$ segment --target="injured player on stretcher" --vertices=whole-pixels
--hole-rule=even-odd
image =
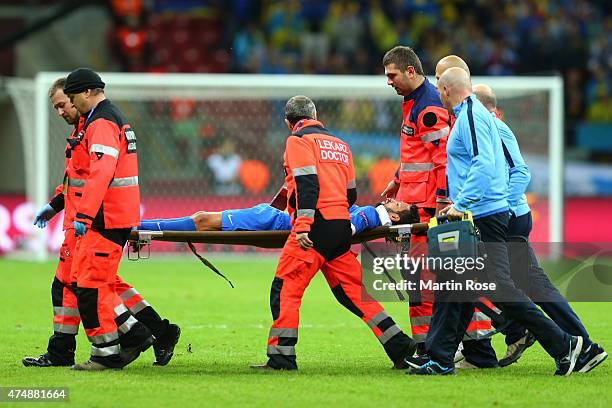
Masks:
[[[190,216],[177,218],[142,220],[138,230],[161,231],[256,231],[291,230],[291,220],[288,214],[266,203],[261,203],[250,208],[240,209],[234,209],[217,212],[200,211]],[[377,227],[395,224],[411,224],[419,221],[417,207],[391,199],[374,206],[360,206],[354,205],[349,208],[353,235]]]

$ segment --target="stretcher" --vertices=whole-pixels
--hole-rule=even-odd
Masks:
[[[290,234],[290,230],[276,231],[198,231],[194,232],[176,231],[159,231],[137,230],[131,233],[129,240],[128,260],[150,259],[150,245],[152,241],[179,242],[185,242],[196,257],[205,265],[228,282],[233,287],[232,282],[226,277],[209,261],[197,253],[194,243],[241,245],[253,246],[263,248],[282,248]],[[415,223],[381,227],[374,228],[353,236],[353,245],[379,239],[394,239],[400,241],[408,240],[411,233],[424,232],[428,229],[428,223]],[[147,248],[146,256],[143,252],[143,248]]]
[[[263,248],[282,248],[290,233],[290,230],[276,231],[199,231],[195,232],[175,231],[155,231],[140,230],[131,232],[130,242],[141,247],[148,245],[153,241],[218,244],[253,246]],[[392,239],[405,238],[412,233],[425,232],[428,227],[428,223],[417,223],[413,224],[405,224],[374,228],[353,236],[353,244],[387,238]]]

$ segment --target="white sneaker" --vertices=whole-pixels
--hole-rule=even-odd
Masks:
[[[464,360],[465,356],[463,355],[463,351],[464,347],[462,341],[459,345],[454,357],[454,363],[456,364],[463,360]]]

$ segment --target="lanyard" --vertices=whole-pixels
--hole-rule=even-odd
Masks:
[[[92,115],[98,104],[97,104],[93,106],[91,110],[90,110],[85,122],[86,123],[87,123]]]

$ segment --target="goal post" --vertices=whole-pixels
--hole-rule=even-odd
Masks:
[[[305,94],[317,103],[320,119],[341,137],[346,137],[349,145],[358,144],[359,154],[375,156],[380,151],[392,157],[400,149],[398,139],[401,117],[401,99],[387,84],[384,76],[178,74],[99,73],[106,84],[106,94],[124,113],[136,131],[140,151],[139,155],[145,217],[166,215],[180,216],[194,208],[205,209],[217,209],[216,205],[240,205],[246,202],[231,197],[241,196],[254,202],[262,202],[282,176],[278,162],[287,130],[282,128],[282,103],[295,94]],[[546,77],[472,77],[472,83],[485,83],[493,89],[509,123],[527,156],[532,153],[547,161],[548,173],[545,190],[540,192],[547,198],[545,214],[548,221],[547,242],[563,242],[563,82],[560,76]],[[55,79],[66,74],[61,72],[40,72],[33,81],[15,79],[10,93],[17,108],[26,154],[30,156],[24,160],[27,183],[26,198],[38,208],[46,203],[61,175],[63,142],[70,130],[52,111],[46,92]],[[230,194],[218,188],[205,159],[215,152],[227,148],[223,142],[228,140],[234,143],[233,150],[244,159],[256,159],[266,164],[271,172],[269,186],[259,193],[251,193],[242,187]],[[37,259],[44,259],[49,248],[47,234],[43,231],[36,236],[35,254]],[[16,91],[28,85],[30,92],[25,94]],[[169,211],[152,212],[145,210],[159,207]],[[183,201],[171,212],[173,204],[179,198]],[[199,180],[207,173],[208,181]]]

